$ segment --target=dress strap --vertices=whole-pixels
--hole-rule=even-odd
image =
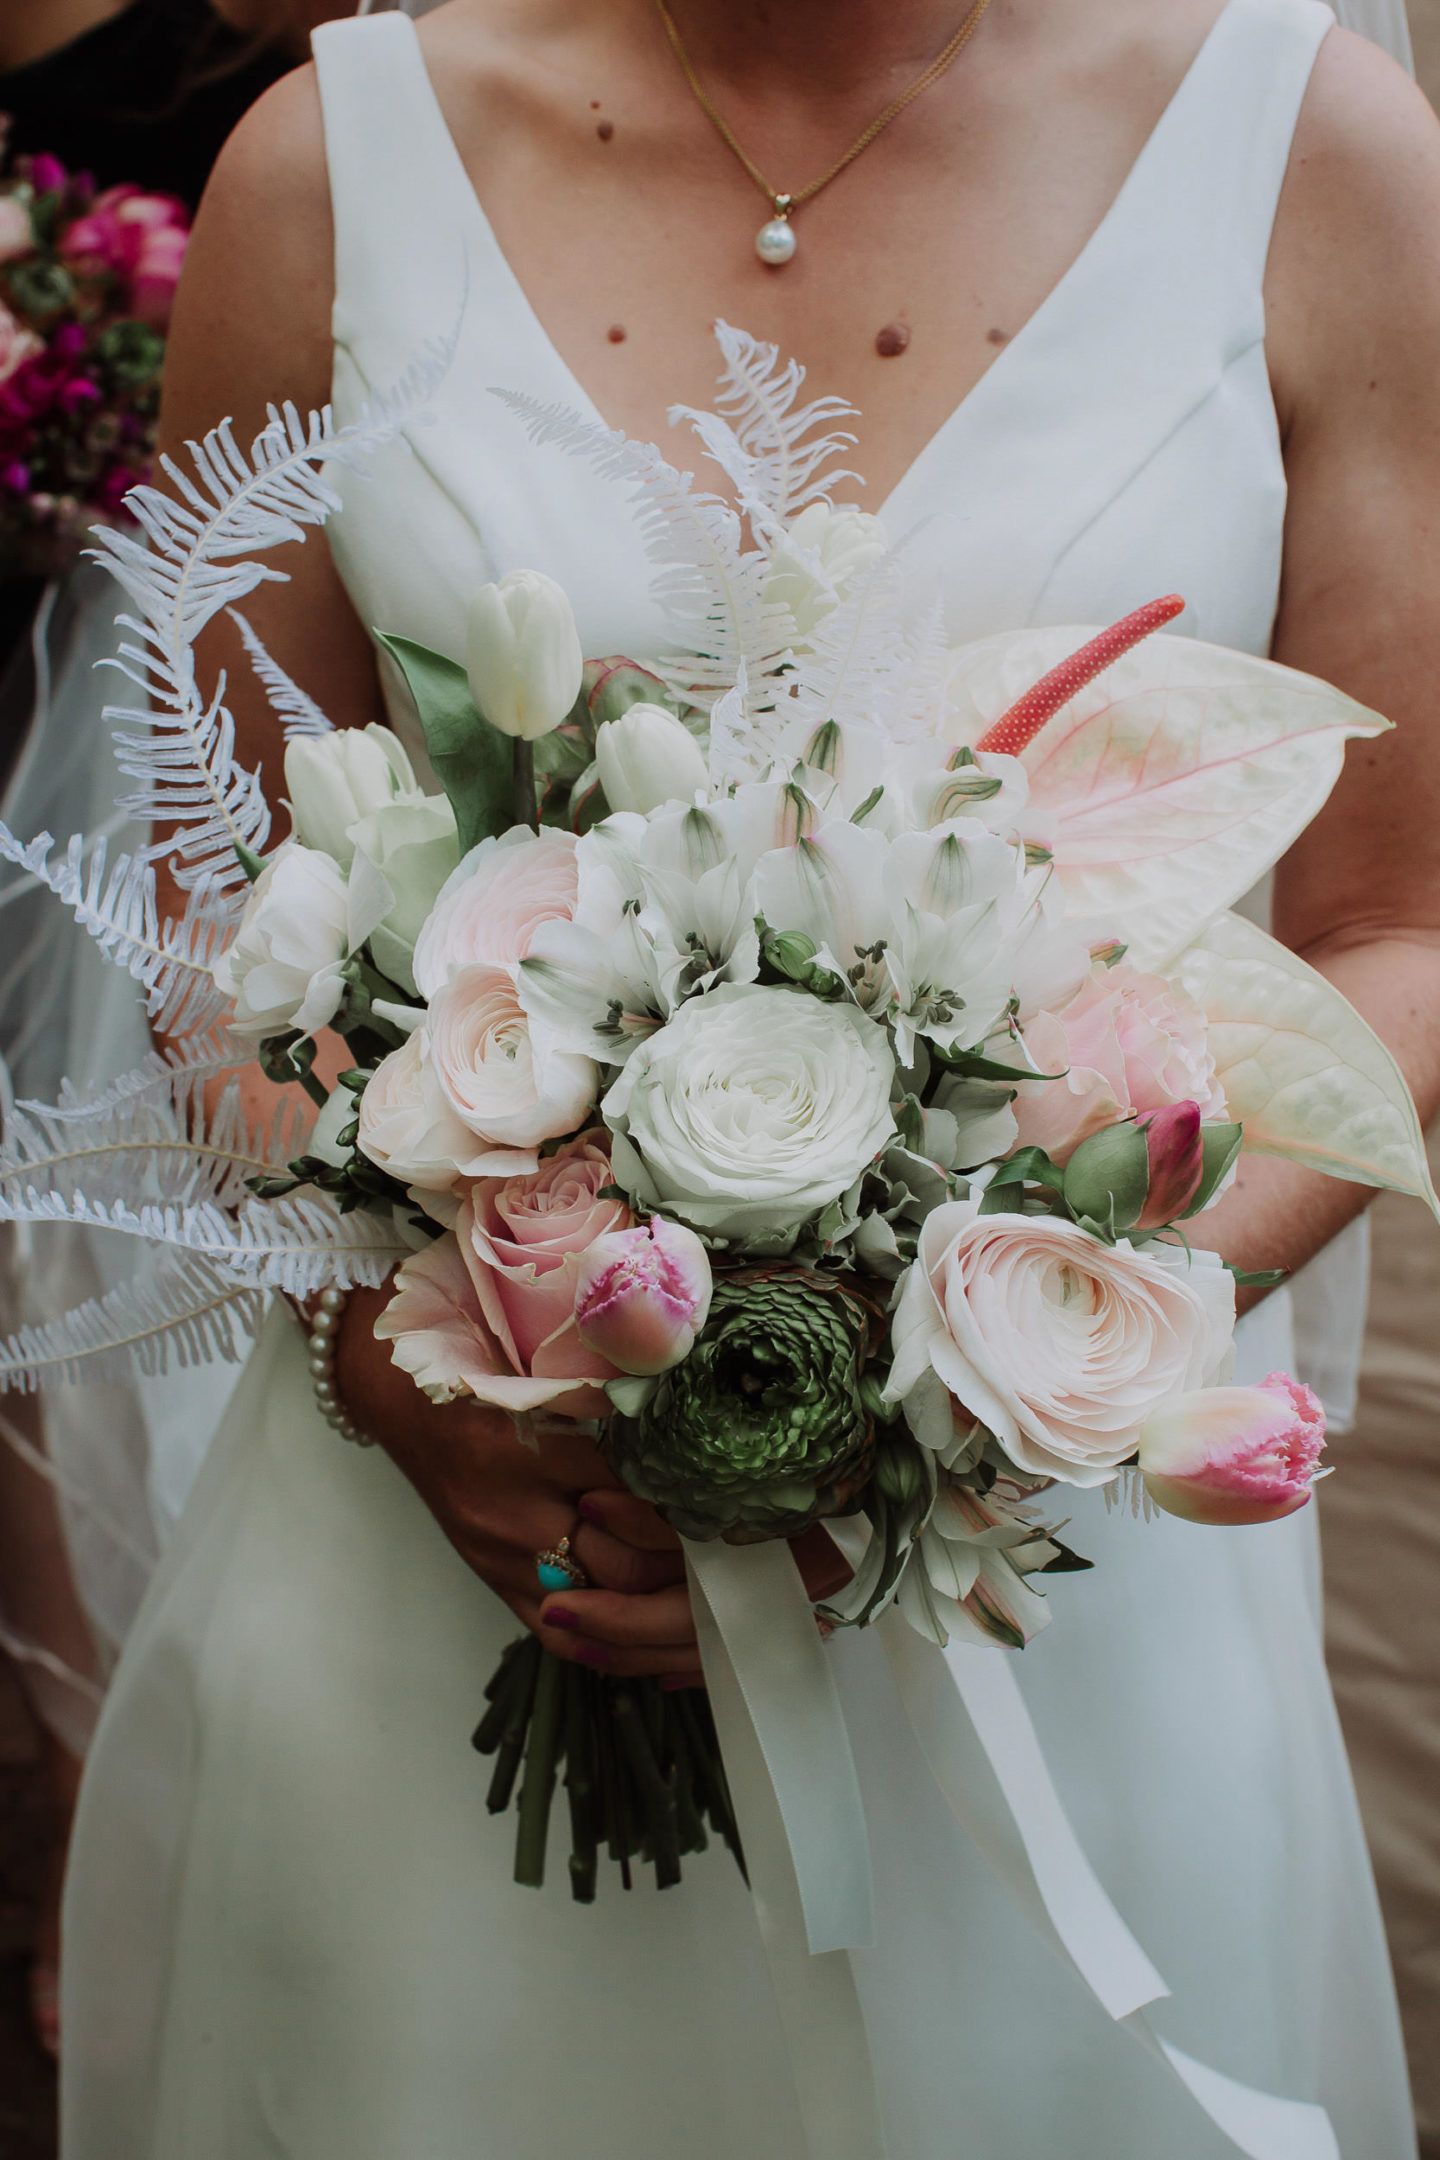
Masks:
[[[322,111],[335,233],[335,343],[348,348],[362,323],[376,374],[398,378],[414,358],[419,338],[435,329],[437,295],[458,303],[466,277],[464,247],[457,239],[456,193],[466,180],[432,88],[413,22],[404,12],[389,11],[326,22],[311,35]],[[376,349],[377,336],[389,349],[383,358]]]

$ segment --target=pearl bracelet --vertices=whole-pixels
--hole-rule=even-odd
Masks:
[[[308,1319],[307,1353],[316,1404],[325,1421],[344,1440],[360,1446],[372,1446],[374,1441],[353,1423],[344,1405],[336,1380],[334,1365],[335,1347],[347,1294],[332,1287],[320,1293],[315,1309]]]

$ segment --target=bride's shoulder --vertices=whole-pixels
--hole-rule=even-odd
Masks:
[[[1277,390],[1297,405],[1328,401],[1360,373],[1374,389],[1368,354],[1384,349],[1389,382],[1415,369],[1433,375],[1433,355],[1440,337],[1440,125],[1429,103],[1405,71],[1377,47],[1358,36],[1335,28],[1322,43],[1299,117],[1277,214],[1266,281],[1268,341]]]

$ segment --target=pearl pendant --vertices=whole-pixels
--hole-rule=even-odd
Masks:
[[[797,245],[796,235],[787,217],[778,216],[763,225],[757,234],[755,243],[756,251],[761,260],[771,266],[783,266],[793,258]]]

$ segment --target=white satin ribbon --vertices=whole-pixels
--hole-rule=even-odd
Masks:
[[[885,2150],[861,2008],[848,1952],[869,1940],[871,1899],[866,1825],[838,1694],[796,1569],[784,1544],[748,1548],[688,1545],[687,1557],[700,1646],[812,2160],[884,2160]],[[1110,2016],[1169,2068],[1216,2127],[1250,2160],[1341,2160],[1325,2110],[1259,2092],[1197,2061],[1156,2034],[1144,2011],[1169,1990],[1107,1897],[1065,1815],[1007,1653],[958,1643],[941,1652],[891,1612],[877,1626],[902,1702],[949,1810],[1032,1921],[1069,1962]]]
[[[686,1544],[687,1566],[702,1661],[795,2087],[809,2160],[888,2160],[874,2087],[869,2044],[847,1947],[812,1951],[800,1874],[802,1865],[818,1931],[843,1922],[844,1899],[827,1910],[819,1878],[831,1864],[851,1887],[852,1921],[870,1926],[868,1839],[844,1722],[810,1607],[786,1546],[733,1548]],[[815,1669],[815,1652],[824,1673],[816,1700],[833,1704],[837,1724],[819,1735],[827,1772],[818,1777],[803,1743],[792,1751],[782,1740],[781,1723]],[[823,1793],[826,1774],[853,1788],[854,1807],[826,1808]],[[814,1810],[808,1829],[804,1818],[786,1821],[779,1796],[782,1785],[792,1803],[802,1791]],[[814,1709],[807,1708],[799,1731],[812,1740],[818,1729]],[[783,1564],[787,1581],[771,1561],[755,1564],[768,1552]],[[781,1762],[781,1780],[775,1780],[769,1756]]]

